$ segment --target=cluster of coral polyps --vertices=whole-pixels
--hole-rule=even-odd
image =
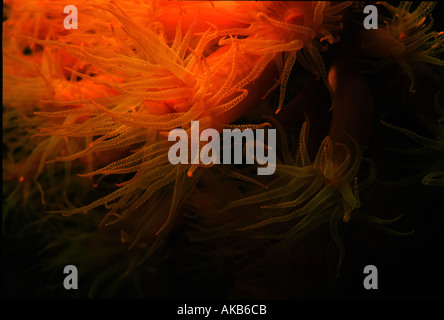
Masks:
[[[432,102],[425,116],[425,126],[437,134],[424,138],[412,131],[383,121],[424,146],[438,160],[407,181],[423,180],[425,184],[442,186],[442,100],[439,89],[442,79],[434,69],[442,67],[443,33],[434,32],[431,13],[436,3],[402,4],[378,3],[380,18],[378,30],[363,30],[361,3],[313,1],[183,1],[115,0],[69,1],[78,9],[78,29],[64,29],[64,0],[24,1],[13,0],[4,2],[3,41],[3,146],[4,222],[12,224],[23,211],[31,209],[40,218],[56,215],[70,216],[100,211],[103,228],[110,227],[128,248],[141,247],[145,250],[140,262],[146,260],[162,245],[169,234],[187,221],[199,231],[190,236],[192,240],[234,237],[252,239],[277,239],[279,244],[294,242],[324,225],[329,225],[332,238],[340,252],[340,264],[345,252],[339,233],[342,224],[365,215],[357,210],[362,206],[359,193],[377,180],[377,162],[364,152],[378,122],[389,119],[388,111],[374,106],[383,96],[378,77],[383,71],[400,75],[388,81],[402,100],[416,89],[418,75],[433,82]],[[190,129],[190,121],[199,121],[200,128],[277,128],[279,141],[276,174],[271,177],[257,177],[249,167],[222,164],[209,167],[202,164],[174,165],[168,161],[168,131],[177,128]],[[257,247],[249,239],[241,250]],[[387,223],[373,216],[369,221]],[[228,191],[221,180],[230,181]]]

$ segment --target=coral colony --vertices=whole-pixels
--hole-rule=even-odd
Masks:
[[[375,209],[376,196],[382,187],[395,194],[402,188],[426,188],[433,195],[444,187],[443,69],[444,34],[433,18],[436,2],[385,2],[263,1],[72,0],[7,0],[3,8],[3,234],[36,259],[41,278],[48,283],[67,265],[76,265],[88,296],[119,295],[125,283],[144,297],[172,296],[163,280],[180,273],[184,286],[195,287],[196,296],[272,297],[276,283],[266,278],[267,270],[277,270],[275,260],[288,267],[288,279],[297,278],[295,269],[316,252],[324,258],[327,245],[334,258],[326,269],[338,276],[347,257],[347,231],[370,227],[407,238],[415,226],[397,228],[395,224],[409,217],[401,210]],[[290,281],[292,288],[280,289],[281,294],[291,296],[297,285]],[[216,284],[207,279],[230,279]]]

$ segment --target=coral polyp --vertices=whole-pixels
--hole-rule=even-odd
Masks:
[[[414,69],[416,69],[418,64],[430,64],[444,67],[444,61],[439,58],[444,51],[444,32],[431,32],[434,22],[433,18],[429,17],[437,2],[422,2],[410,13],[412,2],[406,2],[396,7],[386,2],[379,3],[387,9],[393,17],[383,21],[385,26],[363,34],[363,40],[362,49],[369,55],[383,59],[376,65],[377,69],[386,67],[395,62],[403,69],[410,79],[411,83],[409,91],[414,93],[415,83]]]
[[[325,1],[297,2],[285,2],[280,1],[274,2],[264,1],[254,5],[250,2],[243,3],[239,2],[239,13],[234,13],[233,18],[248,24],[248,28],[242,29],[227,30],[222,33],[227,34],[234,32],[249,37],[244,40],[245,46],[248,50],[273,53],[280,72],[279,80],[271,90],[280,85],[280,95],[278,107],[276,113],[283,107],[286,85],[296,59],[308,70],[324,80],[328,88],[327,73],[320,52],[327,50],[327,45],[323,44],[326,40],[330,45],[338,42],[340,38],[337,34],[343,28],[341,12],[352,4],[350,1],[335,5]]]

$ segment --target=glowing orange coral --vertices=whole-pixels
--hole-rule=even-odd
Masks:
[[[58,125],[42,129],[42,135],[58,137],[86,138],[88,148],[54,159],[58,161],[70,161],[107,151],[111,152],[123,147],[132,147],[133,153],[85,175],[91,177],[96,175],[135,174],[130,180],[119,185],[120,189],[86,206],[71,211],[58,211],[68,215],[83,212],[105,204],[110,210],[102,222],[107,224],[110,217],[116,218],[113,222],[130,221],[143,205],[151,209],[143,214],[144,223],[136,222],[127,223],[125,229],[134,231],[124,241],[131,241],[133,246],[142,239],[154,243],[147,255],[151,254],[168,232],[184,192],[196,182],[184,178],[186,173],[191,174],[197,169],[198,165],[175,167],[168,162],[167,153],[170,143],[166,141],[163,132],[179,127],[188,128],[192,120],[199,119],[201,129],[211,126],[221,128],[246,111],[245,107],[254,105],[250,99],[240,113],[236,108],[248,95],[247,87],[264,71],[272,57],[241,51],[237,39],[233,38],[222,48],[205,58],[204,52],[209,42],[220,35],[212,26],[201,35],[199,41],[192,44],[194,25],[182,36],[181,23],[177,25],[173,43],[165,41],[163,34],[138,25],[117,4],[100,5],[102,12],[110,13],[132,40],[130,46],[135,50],[120,50],[118,46],[111,48],[107,44],[100,46],[75,45],[60,41],[34,39],[33,41],[45,47],[51,46],[60,48],[79,60],[89,65],[88,69],[100,73],[94,76],[70,69],[73,75],[101,86],[108,87],[110,91],[102,97],[59,101],[54,99],[46,103],[62,110],[54,112],[38,112],[40,116],[61,120]],[[254,85],[267,86],[271,78],[265,77]],[[172,192],[173,202],[169,205],[163,195]],[[82,108],[71,108],[74,104]],[[113,38],[119,37],[113,33]]]

